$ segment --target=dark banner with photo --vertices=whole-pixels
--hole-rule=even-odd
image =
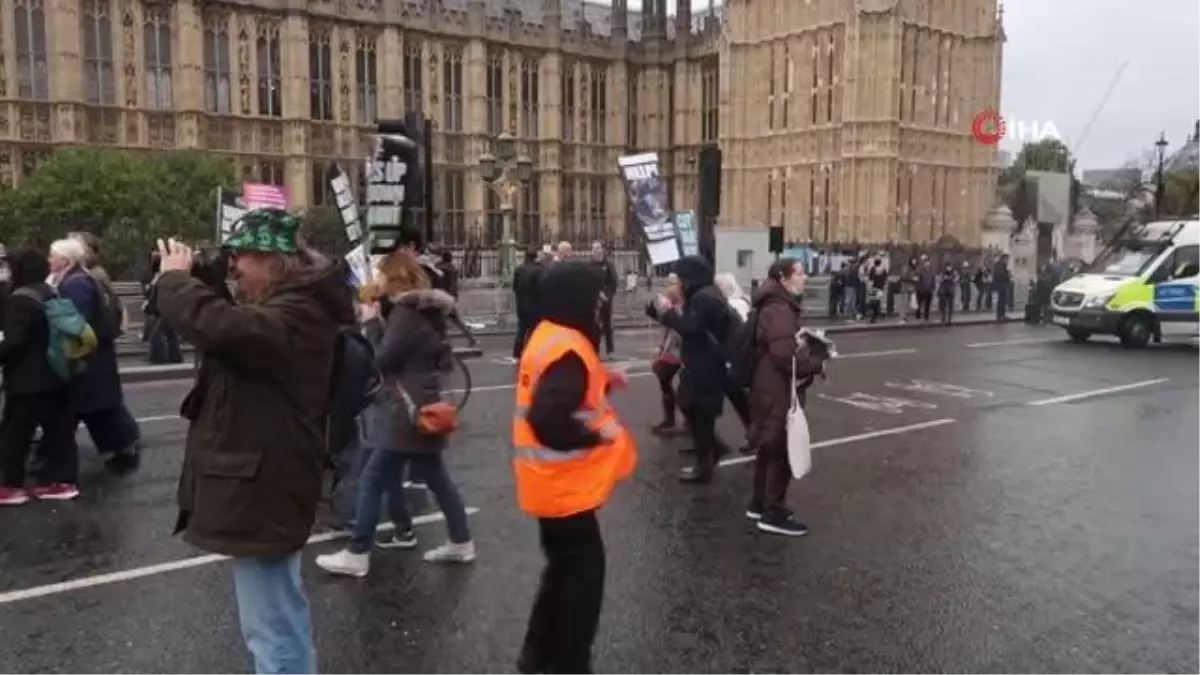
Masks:
[[[634,218],[642,230],[647,248],[647,254],[652,264],[659,265],[673,262],[679,259],[679,249],[674,220],[669,204],[669,196],[659,170],[659,159],[656,153],[635,154],[618,158],[618,167],[624,182]]]

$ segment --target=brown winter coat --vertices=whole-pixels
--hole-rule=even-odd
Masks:
[[[190,421],[177,497],[180,513],[177,527],[186,541],[206,551],[237,557],[280,556],[298,551],[309,537],[318,506],[327,454],[325,438],[336,336],[339,326],[355,321],[350,291],[345,282],[345,269],[339,263],[302,281],[286,285],[262,302],[236,305],[184,271],[165,272],[156,284],[160,315],[195,346],[202,362],[195,384],[181,406],[181,415]]]
[[[822,360],[810,355],[807,346],[798,344],[794,334],[802,327],[801,306],[778,281],[768,280],[762,287],[752,303],[757,312],[754,344],[757,356],[749,398],[751,424],[748,436],[751,447],[786,450],[786,424],[791,402],[790,392],[793,361],[794,356],[797,370],[796,377],[802,406],[805,391],[822,368]]]

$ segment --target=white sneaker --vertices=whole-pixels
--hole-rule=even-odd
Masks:
[[[331,574],[349,576],[360,578],[364,577],[368,574],[370,566],[370,558],[369,553],[356,554],[351,552],[347,548],[336,553],[316,556],[315,564]]]
[[[472,541],[460,544],[447,543],[425,552],[423,556],[424,561],[429,562],[439,562],[468,563],[474,561],[476,556],[474,543]]]

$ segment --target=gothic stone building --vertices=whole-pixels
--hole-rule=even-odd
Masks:
[[[513,133],[536,164],[535,176],[517,200],[517,236],[523,243],[601,238],[620,242],[626,235],[627,207],[615,164],[617,156],[632,151],[658,151],[676,209],[696,204],[696,154],[704,144],[720,143],[725,155],[722,225],[785,224],[789,240],[927,240],[948,233],[972,243],[992,193],[991,148],[971,142],[970,122],[975,110],[997,103],[1002,36],[993,0],[735,0],[693,14],[686,0],[668,17],[667,0],[645,0],[643,12],[628,11],[626,0],[597,4],[575,0],[115,0],[0,0],[0,181],[18,187],[57,145],[81,143],[140,149],[196,148],[230,155],[247,179],[286,185],[294,204],[304,208],[329,200],[324,171],[333,162],[359,167],[375,120],[419,111],[433,120],[436,230],[446,244],[494,243],[499,237],[499,202],[477,175],[477,159],[501,130]]]

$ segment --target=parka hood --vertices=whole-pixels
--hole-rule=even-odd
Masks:
[[[704,258],[699,256],[687,256],[682,258],[675,263],[674,270],[679,278],[685,297],[689,297],[702,288],[713,285],[714,281],[714,274],[712,269]]]
[[[595,340],[598,336],[597,310],[604,278],[587,262],[569,261],[557,263],[546,268],[540,280],[539,312],[541,317],[554,323],[576,329]]]
[[[419,311],[436,311],[444,315],[449,315],[453,313],[456,306],[455,299],[447,292],[437,289],[420,289],[402,292],[388,297],[394,305],[404,305],[409,306]]]
[[[313,270],[312,274],[288,284],[279,291],[311,292],[334,321],[339,324],[350,324],[356,322],[353,302],[354,292],[353,288],[347,281],[347,266],[342,260],[331,264],[327,263]]]

